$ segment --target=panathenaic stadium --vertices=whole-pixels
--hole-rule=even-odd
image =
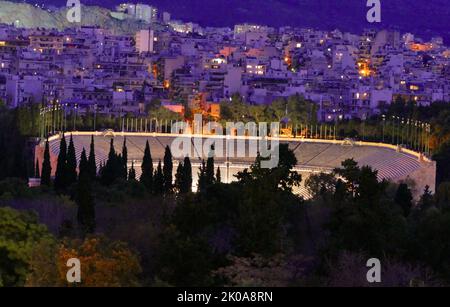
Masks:
[[[360,166],[367,165],[378,171],[379,180],[385,179],[395,182],[406,181],[413,184],[413,190],[415,197],[419,196],[427,184],[433,192],[435,189],[436,163],[419,153],[393,145],[377,143],[330,140],[324,140],[297,138],[279,138],[279,143],[288,143],[290,148],[294,151],[298,161],[295,170],[302,174],[302,185],[294,191],[308,199],[309,195],[303,185],[308,176],[313,173],[324,172],[331,172],[335,167],[340,167],[343,160],[353,158]],[[155,168],[160,159],[162,162],[166,145],[170,147],[176,138],[192,145],[189,151],[193,168],[194,191],[196,189],[198,169],[202,159],[206,158],[205,150],[198,149],[202,146],[208,146],[212,136],[200,135],[180,135],[157,133],[136,133],[107,131],[105,132],[69,132],[65,134],[67,139],[72,134],[78,160],[84,147],[88,154],[92,135],[94,136],[97,164],[105,162],[108,156],[111,139],[114,139],[114,147],[117,152],[121,152],[123,143],[126,137],[129,166],[134,162],[138,179],[140,175],[140,165],[143,157],[146,141],[150,144],[151,152]],[[255,160],[255,155],[249,155],[249,138],[244,137],[214,136],[215,148],[215,160],[216,168],[220,167],[223,182],[230,182],[235,179],[234,175],[246,168]],[[55,135],[49,138],[51,156],[52,172],[55,171],[61,135]],[[44,148],[43,142],[36,147],[36,156],[39,162],[42,163]],[[238,140],[244,144],[247,153],[243,156],[237,154]],[[184,158],[174,156],[174,172],[179,161]]]

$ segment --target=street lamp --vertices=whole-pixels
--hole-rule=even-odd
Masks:
[[[403,147],[404,139],[404,124],[405,122],[403,118],[401,120],[401,144]]]
[[[76,126],[77,112],[78,106],[76,103],[74,106],[74,115],[73,128],[74,132],[76,130]]]
[[[395,116],[392,116],[392,144],[395,144]]]
[[[97,104],[94,104],[94,126],[93,128],[95,128],[92,130],[96,131],[96,122],[97,108]]]

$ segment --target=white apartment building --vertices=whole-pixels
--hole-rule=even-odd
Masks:
[[[136,48],[139,53],[149,52],[153,52],[154,50],[154,39],[155,39],[154,35],[154,31],[149,29],[144,29],[146,30],[141,30],[137,32],[135,37],[136,43]]]

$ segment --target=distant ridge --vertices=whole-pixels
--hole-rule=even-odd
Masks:
[[[367,10],[366,0],[143,0],[130,2],[139,2],[153,5],[162,10],[170,12],[174,18],[195,22],[205,26],[231,26],[237,23],[248,22],[264,24],[277,27],[282,26],[290,26],[309,27],[327,30],[337,29],[359,33],[365,28],[374,27],[374,25],[367,23],[365,18]],[[396,29],[403,32],[411,32],[427,38],[438,35],[443,37],[450,43],[450,28],[447,23],[450,18],[450,4],[448,0],[381,0],[382,6],[382,23],[375,27],[379,28]],[[80,0],[84,5],[100,5],[112,9],[117,4],[128,1],[124,0]],[[64,6],[67,0],[45,0],[46,5]],[[30,3],[42,3],[42,1],[32,0],[26,0]]]
[[[80,24],[69,23],[66,17],[67,11],[65,7],[52,12],[34,6],[26,3],[15,3],[8,1],[0,1],[0,23],[7,24],[18,24],[19,27],[30,28],[36,28],[38,27],[51,29],[54,28],[59,30],[76,26],[96,26],[96,25],[110,29],[115,33],[133,33],[140,28],[146,26],[143,23],[129,20],[119,20],[112,17],[109,9],[96,6],[82,6],[82,16]]]

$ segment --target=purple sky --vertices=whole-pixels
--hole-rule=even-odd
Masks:
[[[141,3],[153,4],[159,8],[171,12],[173,17],[206,25],[215,26],[228,26],[242,22],[253,22],[275,26],[287,25],[313,27],[323,29],[333,29],[337,28],[347,31],[359,32],[366,27],[374,27],[366,21],[366,0],[142,0]],[[450,37],[450,27],[448,26],[450,18],[450,0],[381,0],[382,8],[382,23],[377,27],[395,29],[417,33],[427,38],[433,35],[443,35],[448,41]],[[80,0],[84,4],[106,6],[110,8],[126,0]],[[55,4],[60,6],[65,4],[66,0],[50,0],[44,1],[26,0],[30,3],[42,3]]]

